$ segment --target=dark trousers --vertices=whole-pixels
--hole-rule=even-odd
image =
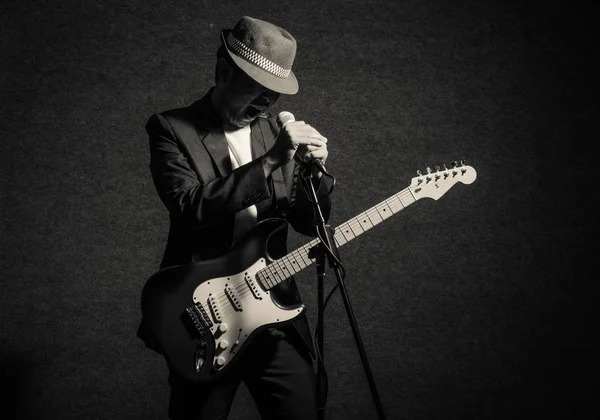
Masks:
[[[255,402],[258,410],[263,420],[316,420],[315,376],[308,350],[293,335],[290,331],[286,333],[280,330],[266,330],[256,337],[242,355],[236,370],[229,375],[207,384],[197,384],[188,382],[172,374],[168,377],[171,390],[169,409],[170,420],[226,420],[240,382],[244,382]]]

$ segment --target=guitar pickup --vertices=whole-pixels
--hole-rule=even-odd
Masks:
[[[225,293],[229,299],[229,300],[236,311],[242,311],[243,307],[241,302],[238,297],[236,292],[235,291],[230,285],[226,285],[225,288]]]
[[[252,293],[256,299],[262,300],[262,295],[260,291],[258,286],[254,280],[251,275],[245,275],[245,280]]]
[[[213,295],[209,296],[207,302],[210,309],[214,318],[216,323],[220,323],[222,320],[221,312],[220,311],[220,307],[216,299],[215,299]]]

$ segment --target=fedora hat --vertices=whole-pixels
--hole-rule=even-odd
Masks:
[[[292,70],[292,66],[296,52],[296,40],[285,30],[268,22],[246,16],[243,16],[232,30],[223,30],[221,34],[223,44],[235,64],[259,84],[273,91],[285,94],[295,94],[298,90],[298,82]]]

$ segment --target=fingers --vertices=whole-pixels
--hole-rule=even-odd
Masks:
[[[324,150],[321,149],[316,151],[307,153],[300,159],[304,162],[309,162],[316,159],[322,160],[323,162],[327,159],[328,155],[328,151]]]
[[[302,147],[307,153],[315,151],[320,150],[327,147],[323,144],[325,143],[322,143],[318,145],[303,145]]]
[[[301,161],[307,162],[311,160],[318,159],[324,160],[327,158],[328,154],[326,143],[320,143],[320,145],[306,145],[304,144],[298,147],[295,154],[299,157]]]
[[[268,153],[278,159],[283,163],[288,162],[295,156],[302,161],[307,162],[316,159],[324,160],[328,157],[327,144],[327,138],[321,135],[318,131],[308,124],[303,121],[291,121],[282,126],[275,145]]]
[[[327,142],[326,138],[323,139],[314,137],[309,137],[305,138],[301,137],[295,137],[291,139],[292,145],[296,150],[300,146],[311,148],[310,150],[326,146]]]
[[[327,143],[327,138],[323,136],[315,129],[302,121],[296,121],[285,124],[285,128],[295,149],[300,145],[322,146],[323,144]]]

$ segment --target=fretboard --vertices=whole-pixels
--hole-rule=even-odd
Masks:
[[[362,213],[340,225],[335,229],[334,238],[337,248],[343,245],[395,214],[401,211],[416,200],[409,187],[403,190]],[[310,251],[321,242],[318,237],[265,267],[257,272],[257,277],[263,288],[268,290],[295,274],[314,263],[315,259]]]

